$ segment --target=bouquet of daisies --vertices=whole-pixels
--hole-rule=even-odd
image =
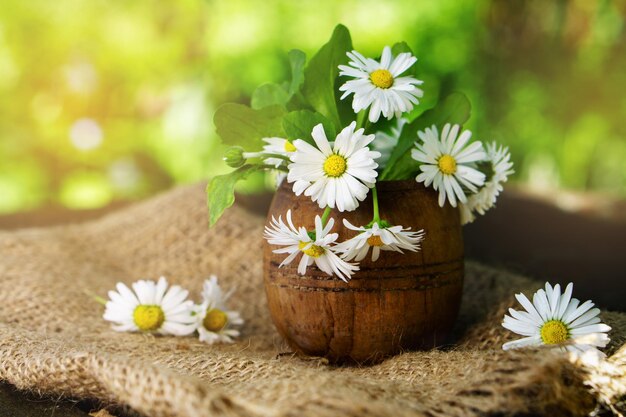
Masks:
[[[219,136],[228,147],[224,160],[235,171],[212,179],[207,190],[211,226],[215,224],[224,211],[234,203],[234,185],[258,171],[276,171],[276,182],[288,181],[295,194],[307,196],[319,205],[320,213],[315,219],[315,231],[293,224],[290,212],[282,213],[266,227],[265,236],[269,243],[280,247],[274,252],[285,253],[284,266],[301,254],[298,270],[302,275],[313,262],[322,270],[347,281],[372,248],[372,261],[379,258],[380,251],[417,251],[425,233],[383,220],[378,211],[377,180],[414,180],[438,191],[440,207],[446,204],[458,207],[463,224],[473,221],[477,214],[483,214],[492,207],[512,171],[509,150],[494,143],[486,145],[479,141],[472,141],[472,132],[460,128],[470,116],[470,103],[463,94],[454,93],[438,101],[424,96],[416,65],[417,59],[405,42],[385,47],[378,59],[366,57],[353,49],[349,31],[340,24],[335,29],[331,38],[308,62],[303,51],[291,50],[288,55],[292,78],[280,84],[271,83],[262,85],[253,92],[250,106],[232,103],[221,105],[214,118]],[[349,240],[338,242],[338,233],[332,233],[334,221],[330,216],[332,208],[342,212],[356,210],[371,191],[373,201],[372,221],[364,225],[352,225],[344,219],[344,226],[359,233]]]

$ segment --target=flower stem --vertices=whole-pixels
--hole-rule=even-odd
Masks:
[[[291,163],[291,159],[287,156],[282,154],[273,153],[257,152],[245,152],[241,155],[246,159],[261,158],[267,159],[265,158],[272,158],[281,159]]]
[[[106,305],[107,304],[107,300],[87,290],[84,290],[85,294],[86,294],[93,299],[93,300],[102,305]]]
[[[366,117],[364,124],[363,129],[364,127],[364,133],[367,134],[371,124],[368,117],[367,119]]]
[[[372,190],[373,206],[373,216],[372,223],[376,222],[376,223],[380,222],[378,198],[377,188],[375,186]]]
[[[263,164],[257,164],[260,165],[263,169],[270,170],[274,170],[281,171],[286,173],[289,171],[287,167],[283,165],[280,165],[277,167],[273,165]]]
[[[357,114],[357,127],[356,131],[357,130],[363,127],[363,126],[367,120],[366,117],[366,112],[364,109]]]
[[[322,221],[322,226],[325,227],[332,210],[330,207],[326,207],[321,219]]]

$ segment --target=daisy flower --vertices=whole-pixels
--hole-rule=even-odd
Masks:
[[[162,277],[156,282],[149,280],[140,280],[132,284],[132,290],[122,283],[116,284],[117,291],[108,291],[110,300],[106,302],[104,319],[113,323],[113,329],[117,331],[135,331],[150,332],[180,336],[192,334],[195,330],[195,322],[192,316],[193,302],[187,299],[188,291],[176,285],[169,287],[166,279]]]
[[[311,132],[317,148],[300,139],[294,140],[295,151],[291,156],[292,162],[289,166],[288,179],[289,183],[294,183],[293,190],[296,195],[304,194],[308,196],[322,208],[329,207],[336,208],[340,211],[351,211],[357,208],[360,202],[365,199],[370,188],[374,186],[377,175],[376,169],[378,165],[373,159],[380,157],[380,153],[369,150],[368,144],[374,140],[375,135],[363,135],[364,129],[354,130],[357,123],[353,122],[338,134],[332,147],[325,134],[322,124],[316,125]]]
[[[488,170],[492,173],[491,177],[477,193],[469,196],[466,203],[461,205],[461,218],[462,224],[471,223],[475,218],[474,212],[484,215],[487,211],[495,205],[498,196],[503,190],[503,184],[514,171],[512,170],[513,164],[510,160],[510,154],[507,147],[498,146],[495,142],[487,145],[486,152],[487,156]]]
[[[417,58],[408,53],[402,53],[393,58],[390,47],[386,46],[383,50],[380,62],[365,57],[356,51],[346,53],[350,59],[349,65],[339,65],[340,75],[355,78],[344,83],[338,90],[345,92],[340,99],[343,99],[354,93],[352,105],[355,114],[369,107],[369,120],[373,123],[377,122],[381,114],[389,120],[394,116],[399,117],[402,113],[411,111],[419,102],[418,98],[423,97],[423,91],[417,87],[424,82],[408,76],[400,76],[416,62]]]
[[[599,316],[600,311],[590,300],[580,304],[579,300],[571,297],[573,288],[573,283],[568,284],[563,294],[559,285],[552,286],[546,282],[545,290],[541,289],[534,294],[532,303],[522,294],[516,294],[517,299],[526,311],[517,311],[509,308],[509,315],[504,315],[503,327],[525,337],[515,341],[508,342],[503,345],[504,350],[528,346],[551,345],[575,353],[582,353],[590,351],[603,355],[596,347],[605,347],[610,340],[606,333],[612,329],[605,324],[601,323]]]
[[[286,157],[290,157],[296,149],[292,142],[286,139],[274,137],[272,138],[262,138],[268,144],[264,146],[262,152],[266,154],[282,155]],[[266,164],[275,166],[277,168],[287,165],[287,161],[283,159],[274,157],[264,159],[264,163]],[[275,185],[279,187],[286,177],[286,173],[282,171],[278,171],[275,178]]]
[[[417,148],[412,150],[412,158],[421,163],[420,168],[421,172],[416,178],[416,182],[423,182],[427,187],[432,184],[434,189],[439,191],[439,204],[442,208],[447,199],[453,207],[457,207],[457,200],[463,203],[468,201],[462,186],[475,193],[478,187],[483,186],[485,179],[485,175],[476,169],[472,167],[473,163],[484,160],[486,156],[481,142],[475,142],[467,146],[472,134],[470,131],[466,130],[457,138],[460,129],[459,125],[446,124],[443,128],[440,139],[436,125],[417,133],[423,143],[415,143]]]
[[[296,149],[292,142],[286,139],[275,137],[270,138],[263,138],[263,141],[267,143],[267,145],[264,145],[262,153],[269,154],[275,154],[282,155],[288,158]],[[264,160],[266,164],[275,166],[277,168],[282,165],[287,163],[284,159],[276,158],[268,158]]]
[[[403,228],[401,225],[393,226],[385,224],[387,222],[381,222],[382,226],[377,223],[373,223],[371,227],[356,227],[344,218],[343,222],[346,227],[352,230],[361,232],[354,237],[337,245],[336,250],[342,253],[345,260],[349,261],[354,259],[358,262],[365,258],[372,247],[372,261],[376,261],[380,255],[380,251],[394,251],[403,253],[402,249],[417,252],[420,248],[420,243],[424,237],[424,231],[410,232],[410,228]]]
[[[242,325],[244,322],[239,313],[228,309],[225,303],[230,297],[233,292],[232,290],[225,294],[223,292],[217,281],[217,277],[212,275],[209,280],[204,281],[202,294],[203,302],[194,308],[195,317],[200,341],[206,342],[212,344],[217,342],[232,343],[234,338],[239,336],[241,332],[231,327]]]
[[[271,245],[285,246],[272,252],[279,254],[289,254],[282,262],[279,267],[290,264],[298,255],[303,254],[298,266],[298,274],[305,275],[308,266],[315,264],[319,269],[330,275],[335,275],[347,282],[353,273],[359,269],[356,265],[346,262],[336,254],[335,242],[338,237],[338,233],[329,233],[334,224],[334,219],[330,219],[324,228],[320,216],[315,217],[315,233],[309,234],[304,227],[296,228],[292,221],[290,209],[286,215],[287,225],[280,216],[277,221],[273,216],[271,225],[265,227],[265,237]]]

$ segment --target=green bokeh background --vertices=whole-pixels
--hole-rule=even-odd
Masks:
[[[626,45],[625,1],[399,0],[395,1],[277,0],[253,1],[150,0],[134,1],[94,0],[2,0],[0,7],[0,214],[46,207],[95,208],[115,201],[141,198],[176,184],[194,182],[228,170],[221,160],[222,149],[215,134],[211,114],[224,101],[247,102],[255,86],[287,77],[286,51],[297,47],[310,55],[325,42],[338,22],[350,28],[355,48],[366,55],[378,56],[384,46],[405,39],[417,54],[428,101],[445,91],[460,90],[468,94],[474,109],[469,127],[480,140],[496,140],[510,147],[516,167],[515,180],[534,188],[552,189],[597,190],[622,197],[626,195]]]

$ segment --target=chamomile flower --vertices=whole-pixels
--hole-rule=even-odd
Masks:
[[[461,220],[462,224],[471,223],[475,218],[474,212],[484,215],[488,210],[494,206],[499,195],[503,190],[503,184],[514,171],[512,170],[513,164],[510,160],[510,154],[507,147],[498,146],[495,142],[487,145],[486,151],[487,157],[488,170],[492,173],[490,178],[485,183],[483,187],[475,194],[469,196],[466,203],[461,205]]]
[[[288,158],[296,149],[292,142],[283,138],[274,137],[270,138],[263,138],[263,141],[268,144],[263,146],[263,153],[268,154],[282,155]],[[283,159],[270,157],[264,160],[266,164],[275,166],[277,168],[287,162]]]
[[[329,207],[336,208],[340,211],[352,211],[358,207],[359,201],[363,201],[376,180],[377,174],[376,169],[378,165],[374,160],[380,157],[380,153],[369,150],[368,145],[376,137],[372,135],[364,135],[364,129],[354,130],[357,123],[353,122],[338,134],[332,147],[327,138],[321,123],[315,126],[312,131],[312,135],[317,147],[299,139],[294,141],[295,151],[291,156],[291,162],[287,178],[289,183],[294,183],[293,190],[296,195],[304,194],[308,196],[322,208]]]
[[[232,294],[232,290],[225,294],[223,292],[217,281],[217,277],[212,275],[209,280],[204,281],[202,294],[203,302],[194,308],[194,314],[200,341],[212,344],[217,342],[228,343],[232,343],[234,338],[239,336],[240,332],[232,327],[242,325],[244,322],[239,313],[235,311],[229,310],[226,306],[226,302]]]
[[[402,113],[411,111],[423,95],[423,91],[418,86],[424,82],[409,76],[400,76],[416,62],[417,58],[408,53],[402,53],[393,58],[390,46],[386,46],[383,50],[380,62],[365,57],[356,51],[346,53],[350,59],[349,65],[339,65],[340,75],[355,78],[344,83],[338,90],[345,92],[340,99],[343,99],[354,93],[352,105],[355,114],[369,107],[369,120],[373,123],[378,121],[381,114],[388,119],[399,117]]]
[[[195,331],[195,322],[192,316],[193,302],[187,299],[188,291],[176,285],[169,287],[166,279],[162,276],[157,282],[146,280],[140,280],[132,284],[132,290],[122,283],[116,284],[117,291],[109,291],[108,295],[110,299],[107,303],[103,318],[113,323],[113,329],[117,331],[135,331],[150,332],[180,336],[191,334]]]
[[[305,227],[294,227],[291,216],[291,209],[286,214],[287,224],[279,217],[277,221],[273,216],[271,225],[265,227],[265,237],[270,244],[284,247],[273,251],[275,253],[288,255],[281,263],[279,267],[290,264],[298,255],[302,255],[298,267],[298,274],[306,275],[306,268],[314,264],[328,275],[335,275],[347,282],[353,273],[359,269],[356,265],[348,263],[338,256],[334,245],[338,237],[338,233],[329,233],[334,225],[334,219],[329,219],[327,224],[324,228],[320,216],[315,217],[315,232],[309,234]]]
[[[380,255],[380,251],[394,251],[402,253],[405,250],[416,252],[420,249],[420,243],[424,237],[424,231],[411,232],[409,228],[405,228],[399,225],[393,226],[385,224],[387,222],[381,222],[382,226],[377,222],[368,227],[363,226],[359,227],[353,225],[345,219],[343,221],[345,227],[360,233],[352,238],[337,245],[336,250],[342,253],[345,260],[349,261],[354,259],[358,262],[364,259],[372,247],[372,261],[376,261]]]
[[[422,143],[415,142],[417,148],[412,150],[412,158],[421,163],[420,167],[421,173],[417,175],[416,181],[424,183],[427,187],[432,184],[434,189],[439,191],[439,204],[442,208],[447,200],[455,208],[458,202],[467,203],[467,198],[462,186],[474,193],[484,184],[485,175],[472,166],[476,162],[484,160],[486,156],[481,142],[477,142],[467,145],[472,135],[470,131],[466,130],[457,138],[460,129],[459,125],[446,124],[443,128],[440,138],[436,125],[417,133]]]
[[[272,138],[262,138],[268,144],[263,147],[263,153],[267,154],[282,155],[286,157],[290,157],[296,149],[292,142],[286,139],[274,137]],[[286,167],[288,163],[286,160],[274,157],[269,157],[264,160],[264,163],[275,166],[275,168]],[[275,179],[275,183],[277,187],[283,182],[286,177],[286,173],[282,171],[277,171]]]
[[[599,317],[600,311],[590,300],[580,304],[579,300],[572,297],[573,283],[568,284],[563,294],[559,284],[552,286],[546,282],[545,289],[541,289],[534,294],[532,303],[522,294],[516,294],[517,299],[526,311],[517,311],[509,308],[509,315],[504,315],[503,327],[526,337],[503,344],[503,350],[532,346],[547,345],[556,347],[575,353],[582,353],[588,351],[596,352],[602,355],[596,348],[606,346],[610,340],[606,333],[612,329],[601,321]]]

